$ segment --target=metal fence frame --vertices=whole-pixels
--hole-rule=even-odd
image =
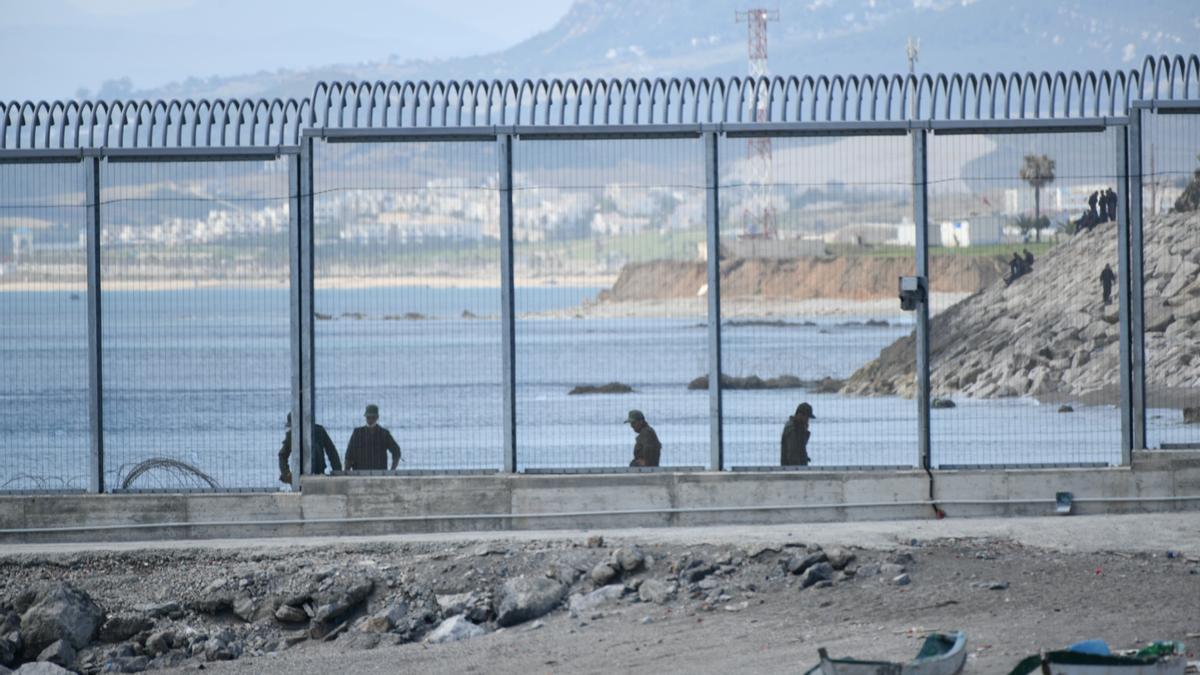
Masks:
[[[569,86],[560,82],[496,87],[482,83],[442,86],[441,95],[460,94],[455,123],[462,123],[462,95],[471,94],[470,125],[447,126],[448,97],[441,102],[441,126],[433,126],[434,89],[427,84],[317,84],[313,99],[248,107],[224,104],[218,117],[216,103],[120,105],[0,104],[0,163],[84,163],[87,168],[87,285],[90,443],[89,492],[105,493],[101,309],[101,170],[107,162],[271,161],[286,157],[288,170],[292,414],[302,432],[292,435],[292,472],[296,479],[309,472],[315,411],[314,288],[314,151],[316,143],[491,142],[497,145],[499,189],[504,473],[517,471],[516,372],[513,251],[512,154],[515,140],[616,139],[692,139],[703,145],[709,286],[707,334],[709,373],[721,372],[719,232],[720,228],[719,139],[725,137],[908,135],[912,141],[913,213],[917,235],[913,273],[928,278],[927,139],[930,134],[1069,133],[1119,131],[1113,169],[1118,183],[1121,463],[1129,466],[1133,451],[1145,446],[1145,394],[1142,257],[1141,128],[1144,114],[1200,114],[1200,58],[1148,59],[1141,72],[1019,77],[927,76],[920,78],[743,80],[684,82],[575,83],[575,124],[566,123]],[[916,316],[917,433],[913,466],[930,471],[929,309],[927,300],[919,304]],[[721,378],[709,377],[710,445],[709,470],[725,470]],[[769,107],[778,91],[785,120],[791,95],[797,95],[793,120],[744,123],[740,112],[766,95]],[[88,147],[97,137],[80,129],[88,114],[93,131],[101,108],[120,117],[113,147],[109,147],[111,116],[104,123],[101,147]],[[531,124],[476,125],[476,106],[486,104],[486,122],[494,118],[495,93],[500,91],[499,118],[515,105],[515,118]],[[708,119],[715,119],[714,102],[722,103],[721,121],[682,123],[687,91],[694,96],[693,120],[701,119],[701,90],[708,92]],[[378,92],[383,91],[382,119],[388,121],[388,102],[397,92],[396,126],[372,126]],[[892,120],[892,97],[914,102],[928,119],[906,119],[907,101]],[[15,109],[17,149],[5,148],[5,126],[11,126]],[[579,124],[584,90],[593,93],[587,124]],[[874,119],[882,83],[887,83],[884,119]],[[1163,87],[1171,98],[1180,75],[1182,100],[1156,100]],[[63,146],[73,119],[72,147],[52,147],[51,130]],[[604,93],[603,124],[594,124],[601,89]],[[668,123],[672,92],[676,92],[677,122]],[[968,92],[974,91],[975,119],[967,119]],[[365,126],[359,126],[363,94],[369,94]],[[1019,116],[1012,118],[1009,100],[1019,92]],[[33,146],[44,133],[44,147],[20,147],[23,132]],[[407,126],[403,126],[407,96],[415,97]],[[624,121],[628,92],[633,92],[631,122]],[[803,115],[804,91],[812,93],[808,119]],[[869,93],[871,119],[862,119],[862,104]],[[1004,117],[997,117],[997,95],[1003,89]],[[608,123],[614,99],[619,112],[617,125]],[[858,92],[857,108],[847,108],[850,90]],[[522,107],[522,92],[532,92],[532,107]],[[840,97],[842,119],[834,119],[833,102]],[[987,115],[983,114],[984,88],[991,94]],[[1078,94],[1076,118],[1072,115],[1071,91]],[[823,120],[816,110],[823,94],[826,107]],[[139,137],[151,146],[158,137],[160,147],[137,147]],[[28,131],[21,131],[28,111],[33,115]],[[200,128],[205,129],[205,145],[196,145]],[[182,145],[186,126],[194,145]],[[247,130],[243,128],[247,108],[253,113]],[[132,130],[124,129],[128,113],[133,115]],[[339,127],[328,126],[336,108]],[[551,124],[551,109],[558,110],[558,124]],[[424,110],[424,127],[418,123],[417,109]],[[1065,103],[1055,102],[1058,91],[1065,91]],[[1106,91],[1109,116],[1101,115]],[[1028,92],[1034,109],[1026,118]],[[320,116],[312,101],[326,104]],[[543,124],[536,124],[538,110],[544,111]],[[960,103],[957,119],[950,101]],[[1089,90],[1093,106],[1084,106]],[[933,101],[922,108],[922,95]],[[1150,101],[1140,97],[1150,87]],[[342,118],[351,109],[351,124]]]

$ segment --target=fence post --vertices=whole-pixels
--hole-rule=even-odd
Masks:
[[[91,155],[84,158],[86,170],[86,221],[88,326],[89,400],[90,451],[89,468],[89,492],[100,493],[105,492],[104,475],[102,341],[101,282],[101,217],[100,184],[101,159],[100,155]]]
[[[299,448],[293,443],[293,456],[300,465],[302,473],[312,473],[315,460],[313,449],[313,426],[316,422],[315,405],[314,304],[314,137],[302,136],[300,147],[298,197],[300,207],[298,241],[300,339],[300,406],[299,417],[293,419],[294,438],[301,435]],[[299,474],[294,473],[294,486],[298,485]]]
[[[719,137],[715,131],[706,131],[703,135],[705,158],[707,287],[708,374],[710,441],[709,470],[718,471],[724,470],[723,439],[723,408],[720,375],[722,371],[721,337],[719,209],[719,168],[718,151]]]
[[[296,153],[287,155],[289,195],[289,222],[288,226],[290,285],[291,400],[290,410],[293,422],[290,435],[291,451],[289,466],[293,479],[292,484],[294,488],[299,486],[299,477],[301,473],[302,438],[300,422],[303,418],[302,409],[302,319],[301,247],[300,242],[302,202],[303,191],[301,187],[300,155]]]
[[[930,434],[929,290],[927,185],[927,129],[912,129],[913,197],[915,235],[915,274],[925,282],[926,296],[917,304],[915,329],[916,345],[915,359],[918,438],[918,467],[928,470],[932,468]]]
[[[502,356],[502,416],[504,464],[502,469],[506,473],[517,472],[516,416],[515,325],[513,246],[513,223],[512,164],[513,136],[510,132],[497,136],[500,249]]]
[[[1128,180],[1130,126],[1119,126],[1115,145],[1115,178],[1118,196],[1117,215],[1118,294],[1120,381],[1121,465],[1131,464],[1134,433],[1133,411],[1135,407],[1133,384],[1136,355],[1133,346],[1135,339],[1134,335],[1139,329],[1134,320],[1135,312],[1132,299],[1131,283],[1135,275],[1131,258],[1134,246],[1130,234],[1127,192],[1132,189],[1132,182]],[[1131,115],[1136,114],[1136,110],[1130,110]]]
[[[1131,450],[1146,449],[1145,411],[1146,407],[1145,381],[1144,278],[1142,135],[1143,108],[1134,107],[1130,112],[1130,121],[1127,131],[1127,163],[1121,164],[1126,170],[1126,179],[1118,184],[1118,215],[1127,214],[1128,218],[1129,247],[1130,307],[1130,360],[1129,364],[1131,404]],[[1123,454],[1122,463],[1127,466],[1132,459]],[[1125,199],[1125,192],[1129,195],[1123,204],[1120,200]],[[1125,191],[1120,190],[1122,186],[1127,186]]]

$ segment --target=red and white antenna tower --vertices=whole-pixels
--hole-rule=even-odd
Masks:
[[[748,138],[747,155],[752,192],[743,211],[744,225],[743,236],[750,237],[773,238],[776,232],[776,215],[771,203],[772,165],[772,146],[770,138]],[[745,22],[748,27],[748,42],[749,75],[757,82],[768,75],[768,39],[767,22],[780,20],[779,11],[756,8],[735,13],[735,21],[739,23]],[[757,103],[754,116],[755,122],[766,122],[768,117],[767,86],[756,83]]]

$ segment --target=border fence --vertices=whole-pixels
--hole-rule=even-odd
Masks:
[[[0,338],[0,445],[11,459],[0,472],[0,491],[273,489],[276,467],[297,477],[330,469],[319,444],[326,429],[341,449],[366,403],[376,403],[408,452],[399,473],[654,470],[624,467],[633,436],[611,433],[630,408],[644,409],[664,440],[663,470],[781,470],[778,429],[802,398],[817,412],[807,469],[1128,465],[1138,449],[1200,447],[1200,427],[1185,424],[1200,404],[1193,352],[1200,318],[1200,212],[1177,208],[1200,183],[1200,56],[1153,57],[1130,71],[691,79],[318,83],[308,99],[266,100],[0,102],[0,236]],[[568,397],[572,384],[604,384],[610,377],[628,396]],[[912,311],[898,312],[899,276],[913,278]],[[288,410],[288,439],[275,459]]]

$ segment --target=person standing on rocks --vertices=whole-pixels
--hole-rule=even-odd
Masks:
[[[1009,262],[1010,268],[1010,274],[1005,280],[1006,286],[1011,284],[1025,272],[1025,261],[1018,252],[1014,252],[1012,258]]]
[[[1027,249],[1023,249],[1023,259],[1025,267],[1025,272],[1032,272],[1034,263],[1034,257],[1032,253]]]
[[[630,410],[625,421],[626,424],[630,424],[637,436],[634,447],[634,456],[629,467],[659,467],[662,446],[654,430],[647,422],[642,412],[638,410]]]
[[[328,457],[328,464],[333,471],[342,471],[342,465],[336,447],[323,426],[319,424],[314,424],[313,440],[317,448],[321,451],[314,454],[313,459],[314,465],[313,469],[315,474],[324,474],[326,467],[326,457]],[[279,481],[288,484],[292,483],[292,476],[289,465],[289,461],[292,450],[291,441],[291,413],[287,413],[286,426],[287,430],[278,454],[280,474]]]
[[[1107,205],[1107,209],[1110,220],[1117,220],[1117,210],[1118,198],[1116,193],[1113,189],[1108,188],[1105,194],[1104,198]]]
[[[810,462],[810,458],[807,452],[807,443],[810,437],[809,421],[815,418],[811,405],[807,402],[802,402],[797,408],[793,416],[789,417],[783,429],[781,440],[781,466],[807,466]]]
[[[364,416],[366,425],[355,428],[346,449],[346,469],[351,471],[358,470],[387,470],[386,453],[391,453],[390,470],[396,470],[401,457],[401,450],[388,429],[378,425],[379,411],[377,404],[366,405]]]
[[[1102,222],[1097,211],[1097,206],[1100,196],[1099,191],[1095,191],[1089,196],[1088,201],[1089,211],[1091,216],[1092,222]]]
[[[1100,275],[1100,281],[1102,285],[1103,299],[1103,304],[1107,306],[1111,304],[1111,293],[1112,287],[1116,280],[1115,275],[1109,264],[1106,264]]]

